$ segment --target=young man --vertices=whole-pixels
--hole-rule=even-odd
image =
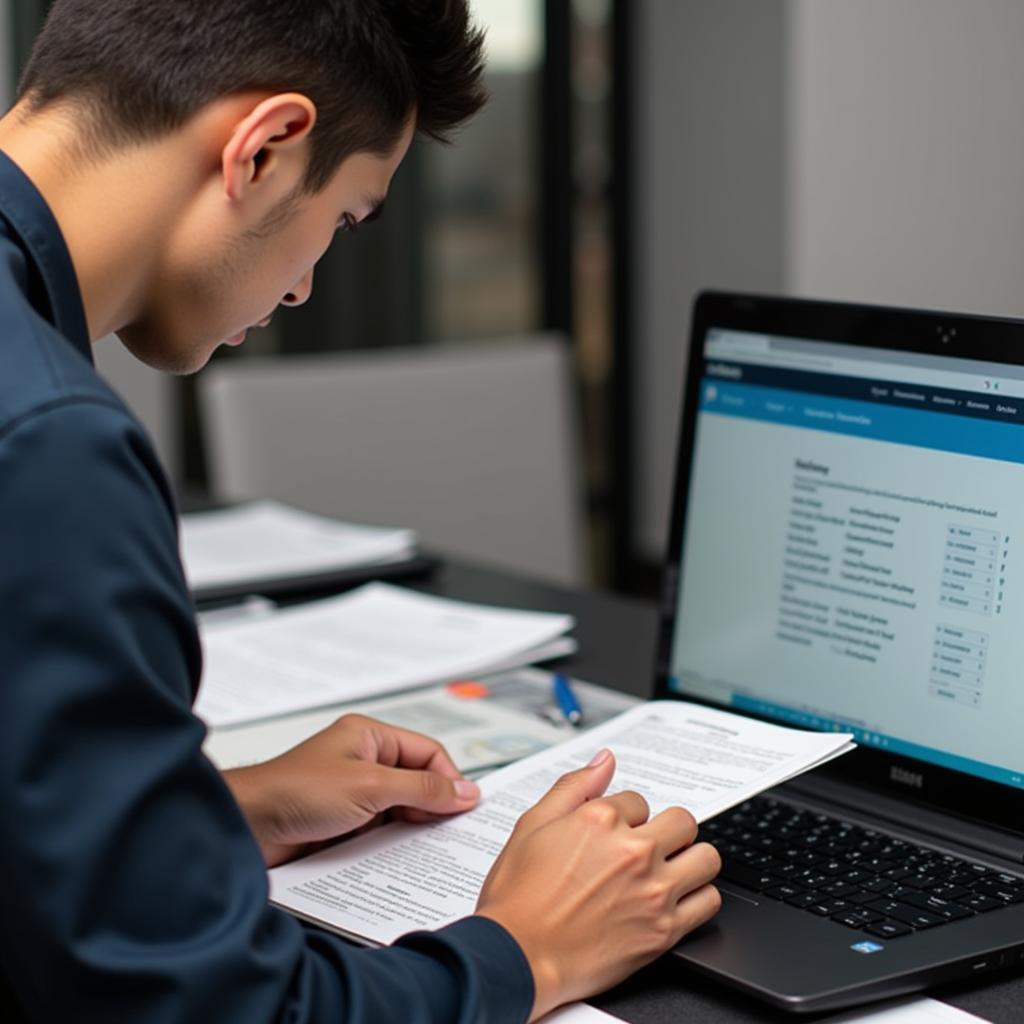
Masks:
[[[435,933],[412,934],[387,950],[359,950],[268,907],[265,868],[390,812],[420,819],[464,811],[479,798],[438,743],[353,715],[273,762],[221,776],[202,754],[203,726],[191,713],[202,665],[192,609],[179,562],[172,497],[144,431],[93,371],[90,342],[113,331],[145,362],[180,374],[200,369],[220,342],[241,344],[247,328],[309,297],[314,265],[335,236],[376,213],[415,132],[441,139],[480,106],[481,43],[458,0],[57,0],[25,74],[19,101],[0,124],[0,596],[5,620],[0,635],[0,807],[3,815],[0,998],[10,1020],[211,1022],[232,1021],[522,1021],[608,986],[660,953],[717,910],[717,854],[695,840],[694,820],[678,808],[648,820],[648,807],[635,792],[603,797],[615,767],[607,751],[565,778],[522,820],[483,888],[476,915]]]

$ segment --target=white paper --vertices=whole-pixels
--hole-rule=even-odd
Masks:
[[[509,709],[486,699],[460,699],[443,686],[388,698],[291,716],[277,720],[210,732],[204,747],[206,754],[223,770],[267,760],[284,752],[330,725],[346,712],[356,712],[404,728],[427,734],[442,743],[458,768],[465,772],[503,765],[560,743],[576,731],[570,726],[557,727],[537,716]]]
[[[233,725],[364,698],[490,670],[556,640],[575,624],[571,616],[493,608],[435,597],[376,582],[341,596],[291,609],[252,622],[242,621],[203,630],[205,666],[195,712],[211,726]]]
[[[910,998],[898,1003],[864,1009],[828,1018],[828,1024],[967,1024],[984,1021],[980,1018],[948,1005],[929,998]],[[620,1019],[584,1003],[573,1003],[558,1009],[541,1019],[540,1024],[620,1024]]]
[[[909,998],[896,1003],[856,1010],[829,1019],[829,1024],[965,1024],[982,1021],[982,1019],[951,1006],[929,998]]]
[[[411,530],[374,527],[341,522],[267,500],[213,512],[189,514],[181,517],[181,540],[182,558],[189,585],[193,590],[314,574],[412,557],[417,539]]]
[[[622,1024],[621,1020],[585,1003],[574,1003],[559,1008],[542,1018],[539,1024]]]
[[[599,749],[609,746],[616,755],[617,769],[611,790],[636,789],[647,799],[653,816],[674,803],[688,808],[699,822],[853,745],[846,734],[802,732],[675,700],[645,703],[573,740],[483,778],[481,805],[464,815],[426,826],[395,823],[270,873],[271,900],[296,913],[374,943],[388,944],[410,930],[439,927],[472,913],[483,881],[520,815],[533,805],[561,774],[586,764]]]

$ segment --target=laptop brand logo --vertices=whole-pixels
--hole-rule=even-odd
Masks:
[[[849,947],[860,954],[872,954],[883,950],[884,946],[878,943],[870,941],[863,941],[853,944]]]
[[[918,789],[922,789],[924,784],[924,779],[923,774],[910,771],[898,766],[894,765],[890,767],[890,780],[898,783]]]

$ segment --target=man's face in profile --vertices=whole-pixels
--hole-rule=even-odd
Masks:
[[[339,230],[346,230],[373,213],[388,191],[391,180],[411,142],[415,125],[410,122],[392,153],[384,157],[358,152],[344,161],[328,185],[316,194],[296,194],[269,222],[230,233],[191,224],[171,234],[158,270],[139,317],[117,333],[135,356],[154,368],[177,374],[191,374],[204,367],[219,344],[242,345],[249,328],[266,324],[279,306],[302,305],[312,293],[314,268]]]

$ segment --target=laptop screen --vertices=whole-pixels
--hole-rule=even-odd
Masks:
[[[806,728],[851,730],[858,743],[1024,790],[1024,428],[1024,367],[709,326],[690,368],[697,400],[674,617],[665,673],[668,690]]]

